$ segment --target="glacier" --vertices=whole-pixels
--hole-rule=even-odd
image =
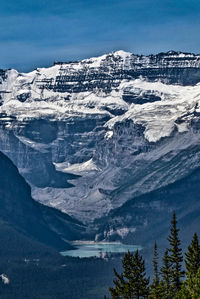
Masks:
[[[39,68],[29,73],[20,73],[13,69],[0,71],[0,150],[10,157],[26,180],[30,183],[33,197],[42,203],[59,209],[84,222],[89,223],[108,214],[113,209],[119,207],[129,200],[139,195],[169,184],[185,176],[200,165],[200,55],[170,51],[156,55],[143,56],[121,51],[117,51],[105,55],[76,62],[57,62],[50,68]]]

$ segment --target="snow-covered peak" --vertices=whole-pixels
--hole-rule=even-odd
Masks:
[[[107,54],[102,55],[97,57],[93,57],[88,59],[83,60],[82,62],[83,64],[85,63],[89,65],[89,67],[93,67],[93,68],[97,67],[97,68],[101,66],[103,62],[104,64],[106,60],[109,65],[109,59],[110,61],[112,57],[115,58],[121,59],[122,63],[123,63],[128,59],[130,59],[133,54],[129,52],[126,52],[122,50],[118,50],[118,51],[111,52]]]
[[[92,115],[105,115],[111,119],[105,124],[111,132],[115,124],[130,119],[136,124],[140,124],[145,128],[144,133],[145,138],[151,142],[156,142],[163,137],[169,136],[176,126],[181,131],[186,130],[190,117],[185,115],[190,114],[199,109],[199,103],[200,85],[186,86],[171,83],[177,75],[177,80],[184,78],[183,72],[177,73],[177,64],[180,69],[190,68],[186,73],[194,71],[190,76],[186,76],[185,80],[194,76],[195,81],[198,77],[198,65],[200,69],[200,59],[198,55],[172,51],[161,53],[156,56],[135,56],[129,52],[120,50],[111,53],[77,62],[58,64],[48,68],[39,68],[29,73],[20,74],[14,70],[7,71],[5,78],[0,85],[1,104],[0,112],[7,117],[14,117],[21,121],[37,118],[65,119],[78,116],[85,117]],[[176,121],[184,116],[184,125],[176,125]],[[105,139],[111,138],[112,134],[106,132]],[[162,71],[166,68],[166,75]]]
[[[95,57],[76,62],[56,63],[50,68],[39,68],[29,73],[19,73],[14,70],[0,71],[0,150],[5,151],[14,162],[24,176],[31,184],[34,197],[42,202],[53,206],[81,219],[91,219],[100,216],[134,196],[172,182],[200,164],[199,151],[193,160],[187,158],[187,150],[191,148],[193,156],[193,147],[199,147],[200,91],[200,59],[198,55],[176,52],[161,53],[157,55],[135,55],[120,50],[99,57]]]
[[[172,58],[172,57],[174,58],[178,57],[176,58],[185,58],[198,57],[199,59],[200,55],[199,54],[195,55],[194,53],[188,53],[179,51],[175,51],[171,50],[165,53],[161,53],[157,55],[159,55],[168,56]]]
[[[111,53],[107,55],[113,54],[114,56],[118,56],[124,59],[129,58],[134,55],[130,52],[127,52],[122,50],[118,50],[118,51],[111,52]]]

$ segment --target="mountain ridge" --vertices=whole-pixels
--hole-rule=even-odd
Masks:
[[[3,75],[0,85],[0,150],[8,155],[31,186],[33,197],[42,203],[56,208],[86,223],[90,222],[109,213],[113,209],[119,207],[131,198],[169,184],[185,176],[200,165],[199,135],[200,97],[200,56],[171,51],[151,56],[133,56],[129,53],[118,51],[104,56],[66,64],[58,64],[48,68],[41,68],[27,74],[20,74],[12,70]]]
[[[115,54],[120,55],[131,55],[137,57],[147,57],[160,56],[171,55],[175,55],[177,56],[183,54],[181,55],[192,56],[200,56],[200,53],[188,52],[181,51],[177,50],[172,50],[157,52],[159,53],[142,54],[126,51],[122,50],[117,50],[106,53],[108,54],[104,54],[96,55],[91,57],[85,58],[78,60],[75,59],[75,60],[58,61],[54,61],[52,65],[60,64],[64,64],[77,63],[83,61],[87,61],[93,59],[99,58]],[[0,76],[2,71],[3,72],[7,70],[16,70],[13,68],[4,69],[0,67]],[[34,69],[26,72],[21,72],[17,70],[20,73],[28,73],[34,71]],[[47,66],[39,67],[40,68],[48,68],[52,66],[50,65],[51,66]]]
[[[170,184],[134,198],[134,199],[128,201],[120,207],[111,211],[105,219],[96,220],[98,229],[100,227],[99,231],[96,235],[96,239],[111,241],[115,240],[115,238],[119,239],[120,235],[117,231],[122,233],[121,238],[124,242],[128,242],[140,244],[147,248],[156,239],[161,247],[167,240],[167,232],[169,228],[171,216],[173,212],[176,212],[178,220],[178,225],[180,229],[182,246],[186,249],[193,233],[200,233],[199,225],[200,221],[200,198],[199,194],[200,188],[200,166],[185,177]]]
[[[39,203],[34,201],[31,196],[31,190],[29,186],[13,164],[5,155],[0,152],[0,203],[1,201],[0,219],[19,233],[33,240],[33,241],[45,244],[58,250],[71,248],[73,247],[63,240],[69,240],[81,235],[81,233],[84,229],[81,223],[65,214],[48,207],[43,206]]]

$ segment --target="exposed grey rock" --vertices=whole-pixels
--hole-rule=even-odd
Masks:
[[[199,137],[200,71],[200,55],[190,54],[172,51],[156,55],[144,56],[135,55],[121,51],[117,51],[100,57],[88,59],[79,62],[57,63],[52,67],[39,69],[27,74],[21,74],[14,70],[0,71],[0,150],[10,157],[21,173],[31,185],[33,197],[43,203],[57,208],[86,222],[90,222],[94,219],[108,214],[109,211],[120,206],[130,199],[139,195],[169,184],[185,176],[200,165]]]

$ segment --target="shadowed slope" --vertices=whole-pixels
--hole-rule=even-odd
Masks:
[[[0,153],[0,219],[4,221],[14,229],[35,240],[53,247],[60,250],[72,247],[67,243],[63,241],[63,238],[68,239],[73,239],[83,228],[79,222],[66,215],[51,208],[45,207],[33,200],[31,196],[31,189],[24,179],[19,173],[17,169],[14,165],[4,154]],[[49,220],[50,226],[48,223]]]

